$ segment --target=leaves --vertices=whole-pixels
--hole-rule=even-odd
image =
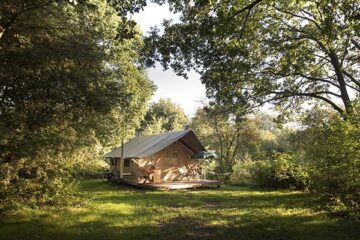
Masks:
[[[359,121],[352,118],[344,121],[334,114],[330,114],[323,110],[319,109],[314,109],[308,113],[308,117],[303,120],[307,127],[304,131],[304,137],[302,141],[305,145],[305,156],[308,164],[311,168],[311,176],[314,183],[313,187],[316,192],[326,200],[327,204],[331,206],[332,210],[340,210],[336,207],[341,206],[341,211],[347,215],[351,215],[358,219],[359,205],[360,172],[360,151],[359,142],[360,130]],[[359,117],[359,104],[354,104],[355,113],[354,118]]]
[[[178,131],[183,130],[188,126],[189,120],[180,106],[174,103],[169,99],[160,99],[159,101],[154,103],[150,104],[149,108],[146,113],[140,127],[137,131],[139,135],[148,135],[161,133],[165,132]]]
[[[146,104],[154,89],[152,82],[147,79],[143,68],[139,67],[139,48],[142,43],[137,31],[131,38],[117,39],[118,31],[125,23],[105,0],[78,1],[78,4],[70,4],[66,1],[55,1],[47,2],[35,0],[23,2],[19,5],[12,1],[0,2],[0,9],[4,16],[1,20],[6,22],[8,12],[17,11],[16,20],[0,39],[0,140],[0,171],[5,174],[1,176],[1,202],[6,203],[18,197],[18,202],[31,198],[34,203],[53,203],[53,196],[61,196],[65,199],[71,192],[67,186],[72,180],[72,171],[75,161],[85,161],[99,158],[105,150],[118,144],[121,137],[133,135],[145,111]],[[30,6],[35,6],[30,10],[23,10]]]
[[[175,1],[168,2],[177,6],[176,11],[181,12],[180,23],[163,22],[164,33],[153,30],[145,41],[147,47],[145,51],[148,65],[158,61],[166,68],[170,67],[180,75],[186,76],[187,69],[194,69],[200,73],[202,82],[206,85],[208,96],[235,113],[240,112],[242,108],[251,109],[267,103],[273,103],[288,109],[297,109],[303,102],[311,100],[322,101],[330,105],[341,114],[352,114],[351,102],[353,101],[352,93],[359,94],[359,52],[355,51],[358,35],[356,17],[359,13],[358,3],[352,0],[340,1],[335,0],[313,1],[243,1],[203,1],[199,2]]]

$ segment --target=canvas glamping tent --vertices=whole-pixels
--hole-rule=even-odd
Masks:
[[[211,186],[220,186],[220,182],[202,179],[200,179],[201,167],[202,160],[191,158],[198,153],[206,150],[192,130],[184,130],[186,131],[171,132],[154,135],[137,137],[124,144],[123,149],[120,147],[106,154],[105,157],[110,166],[110,172],[118,177],[122,175],[122,181],[134,185],[151,188],[164,188],[168,189],[189,188]],[[121,161],[122,154],[124,161]]]

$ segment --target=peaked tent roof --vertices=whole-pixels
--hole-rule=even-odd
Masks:
[[[175,142],[179,140],[186,146],[192,150],[195,153],[206,150],[196,136],[192,130],[187,130],[183,131],[171,132],[153,135],[137,137],[132,139],[125,144],[124,145],[124,159],[129,158],[141,158],[149,156],[165,148]],[[121,146],[108,153],[103,157],[121,157]]]

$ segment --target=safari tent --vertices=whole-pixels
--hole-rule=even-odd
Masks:
[[[220,181],[214,181],[201,179],[201,168],[202,160],[192,158],[197,154],[206,150],[192,130],[186,130],[185,131],[171,132],[154,135],[137,137],[132,139],[119,148],[113,150],[105,155],[106,160],[110,166],[110,172],[114,174],[117,178],[126,183],[143,187],[152,188],[156,189],[161,188],[171,189],[216,186],[220,186]],[[121,157],[123,155],[123,162]]]

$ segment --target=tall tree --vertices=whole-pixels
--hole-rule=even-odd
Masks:
[[[145,116],[141,124],[141,126],[138,130],[138,133],[144,135],[160,133],[164,132],[184,130],[188,126],[189,120],[180,106],[174,103],[169,99],[160,99],[158,102],[152,103],[147,111]]]
[[[195,115],[191,120],[190,126],[196,133],[207,149],[217,152],[219,156],[218,164],[223,170],[230,171],[235,163],[246,159],[259,160],[269,160],[274,158],[274,154],[278,152],[284,152],[289,150],[288,138],[290,133],[290,129],[284,128],[280,129],[274,121],[274,118],[268,114],[260,112],[253,114],[244,116],[241,118],[236,118],[222,111],[222,107],[214,106],[207,106],[198,109]]]
[[[165,21],[163,34],[155,28],[147,39],[148,64],[150,65],[159,60],[165,68],[172,67],[179,75],[186,75],[186,70],[193,68],[200,72],[202,82],[206,85],[209,97],[215,98],[219,103],[232,108],[236,106],[257,106],[270,102],[285,107],[294,107],[307,100],[319,100],[328,104],[343,115],[352,114],[352,100],[360,94],[360,73],[359,69],[360,49],[360,8],[358,0],[320,0],[314,1],[282,0],[278,1],[256,0],[252,2],[241,0],[219,1],[169,1],[172,10],[181,14],[179,23]]]
[[[21,13],[1,37],[0,42],[0,180],[1,197],[11,193],[17,194],[18,199],[31,196],[34,189],[47,189],[57,182],[48,179],[61,179],[59,165],[62,161],[83,147],[114,144],[119,142],[120,136],[126,129],[129,135],[136,129],[145,111],[145,103],[150,97],[153,91],[153,85],[147,78],[139,63],[139,48],[141,41],[139,34],[131,38],[118,38],[118,30],[123,23],[116,11],[103,0],[90,0],[85,4],[74,5],[66,1],[52,1],[45,5]],[[0,3],[1,15],[9,9],[17,7],[16,2],[6,1]],[[38,3],[42,1],[24,1],[21,6]],[[44,196],[43,192],[37,196]]]
[[[240,123],[240,120],[230,116],[224,112],[217,106],[206,106],[203,108],[198,109],[196,113],[191,122],[190,127],[194,130],[206,147],[206,148],[217,152],[219,156],[218,162],[219,170],[228,172],[231,171],[232,167],[236,160],[240,144],[240,138],[242,127]]]

